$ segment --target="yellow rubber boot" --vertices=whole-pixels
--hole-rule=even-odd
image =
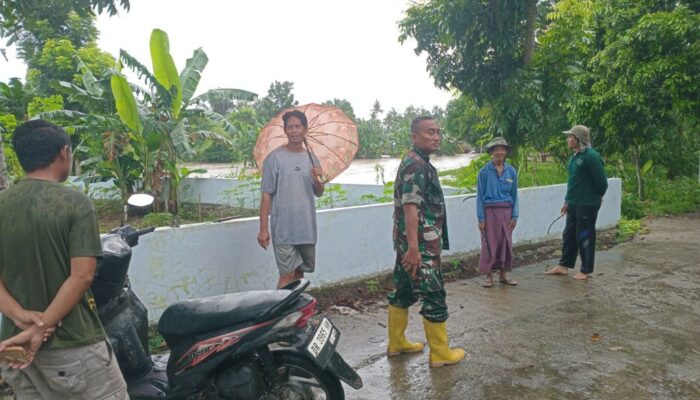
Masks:
[[[387,349],[387,356],[394,356],[403,353],[412,353],[421,352],[424,347],[424,343],[416,343],[408,341],[405,336],[404,333],[408,324],[408,309],[388,305],[388,335],[389,339]]]
[[[437,323],[428,321],[427,319],[423,318],[425,333],[430,349],[429,367],[435,368],[458,363],[465,358],[465,350],[458,348],[449,348],[448,343],[446,326],[446,322]]]

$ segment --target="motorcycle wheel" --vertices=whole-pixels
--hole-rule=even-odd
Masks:
[[[277,371],[281,384],[278,393],[280,399],[291,400],[315,400],[319,399],[330,400],[344,400],[344,391],[341,382],[334,376],[328,372],[322,369],[312,361],[305,357],[295,352],[283,351],[273,351],[272,356],[277,367]]]

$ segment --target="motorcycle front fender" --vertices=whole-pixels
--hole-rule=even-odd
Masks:
[[[327,364],[326,369],[348,385],[355,389],[359,389],[363,387],[363,383],[361,378],[351,366],[347,364],[347,363],[337,351],[334,351]]]

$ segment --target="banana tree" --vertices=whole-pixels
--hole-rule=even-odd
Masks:
[[[114,96],[112,92],[112,72],[108,72],[96,77],[80,59],[76,57],[78,68],[81,78],[80,84],[61,81],[53,82],[53,88],[65,96],[70,104],[79,105],[81,111],[73,110],[60,110],[41,113],[39,117],[49,120],[61,120],[68,131],[81,137],[81,143],[74,148],[75,173],[86,186],[93,182],[104,181],[111,178],[119,189],[122,203],[126,204],[126,200],[132,193],[143,189],[143,163],[136,150],[142,141],[138,135],[138,129],[134,134],[116,114]]]
[[[150,49],[153,72],[125,51],[120,51],[119,64],[132,69],[147,86],[143,87],[128,84],[125,77],[117,70],[112,76],[112,89],[119,118],[129,129],[138,143],[136,147],[144,165],[149,170],[144,172],[144,187],[160,199],[165,189],[164,180],[168,182],[166,209],[177,214],[179,184],[183,177],[183,170],[177,166],[181,157],[195,154],[192,145],[198,139],[212,139],[231,144],[225,137],[215,132],[193,129],[189,120],[195,116],[205,116],[221,123],[228,132],[236,130],[222,116],[213,109],[212,104],[223,99],[254,101],[258,95],[239,89],[214,89],[198,96],[194,96],[200,81],[202,72],[208,63],[208,57],[201,48],[195,50],[182,71],[178,74],[169,49],[168,35],[163,30],[153,29],[150,40]]]

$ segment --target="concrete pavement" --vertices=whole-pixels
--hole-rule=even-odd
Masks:
[[[700,211],[690,215],[649,220],[650,233],[597,254],[595,274],[588,281],[580,282],[568,277],[543,276],[544,269],[556,264],[557,260],[516,268],[512,276],[520,283],[514,288],[496,284],[491,290],[480,287],[481,277],[447,284],[449,314],[448,329],[451,345],[463,347],[468,353],[467,361],[455,366],[430,370],[427,362],[428,352],[388,359],[383,355],[386,344],[386,309],[355,315],[331,315],[332,320],[341,330],[340,352],[364,379],[365,387],[358,392],[346,387],[347,399],[700,399]],[[408,339],[425,341],[418,307],[413,307],[407,333]]]

